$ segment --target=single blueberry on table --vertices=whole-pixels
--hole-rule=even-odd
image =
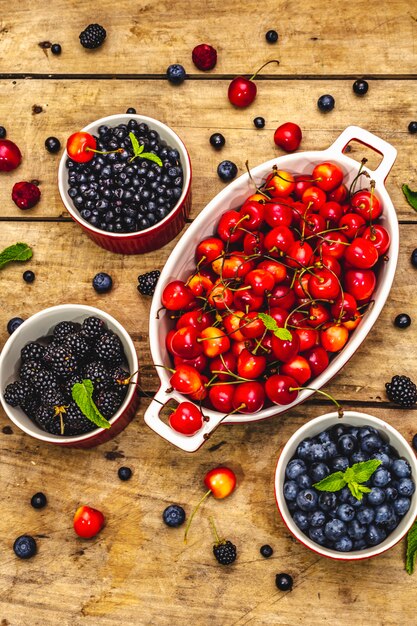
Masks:
[[[22,318],[18,317],[13,317],[8,321],[7,326],[7,332],[8,332],[10,336],[24,321]]]
[[[347,503],[343,503],[337,507],[337,516],[340,520],[344,522],[348,522],[352,521],[355,516],[355,511],[353,507]]]
[[[181,506],[177,505],[169,505],[163,512],[163,520],[165,524],[171,527],[177,527],[183,524],[185,520],[186,515],[184,510]]]
[[[406,460],[402,459],[395,459],[392,464],[392,471],[397,478],[405,478],[411,476],[411,469],[409,464]]]
[[[336,541],[334,545],[334,549],[341,552],[346,552],[351,551],[353,547],[353,543],[350,537],[344,534],[341,538]]]
[[[300,491],[296,499],[297,504],[300,509],[304,511],[311,511],[315,509],[317,505],[318,498],[316,490],[311,489],[305,489]]]
[[[335,105],[335,101],[334,97],[329,94],[321,95],[317,102],[318,109],[322,112],[327,112],[332,111]]]
[[[22,559],[28,559],[32,557],[36,554],[37,549],[36,542],[34,538],[28,535],[22,535],[17,538],[14,543],[13,548],[15,555]]]
[[[225,144],[226,142],[225,137],[220,133],[214,133],[210,136],[209,141],[211,146],[217,150],[221,149]]]
[[[346,532],[347,528],[345,523],[336,518],[326,523],[324,530],[325,535],[328,539],[332,541],[336,541],[342,537]]]
[[[110,275],[104,272],[100,272],[95,275],[92,282],[94,288],[97,293],[105,293],[111,290],[113,283],[112,279]]]
[[[217,171],[218,175],[220,179],[227,182],[232,180],[236,177],[238,170],[236,164],[229,160],[225,160],[218,164]]]
[[[385,499],[385,491],[379,487],[373,487],[370,492],[366,494],[367,502],[369,504],[372,506],[377,506],[383,503]]]
[[[405,497],[402,496],[394,501],[393,506],[395,513],[400,516],[404,516],[408,511],[410,507],[411,502],[409,498]]]
[[[305,531],[309,526],[309,521],[307,515],[302,511],[298,510],[294,513],[293,518],[293,520],[298,527],[303,531]]]
[[[284,496],[287,501],[292,501],[296,499],[299,492],[299,487],[295,481],[286,481],[283,488]]]
[[[324,478],[330,474],[330,470],[328,466],[325,464],[321,462],[317,463],[315,463],[311,465],[310,470],[310,476],[314,483],[320,481]]]
[[[269,558],[271,557],[273,553],[273,548],[268,544],[264,544],[266,545],[261,546],[260,551],[261,555],[265,558]]]
[[[286,468],[286,474],[287,478],[291,480],[295,480],[299,475],[305,473],[307,468],[305,462],[301,460],[296,458],[296,459],[291,460],[288,464]]]
[[[179,64],[171,64],[167,69],[166,74],[169,81],[173,84],[178,85],[185,81],[186,76],[186,72],[184,67]]]

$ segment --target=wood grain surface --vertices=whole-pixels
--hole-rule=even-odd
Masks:
[[[30,262],[10,265],[0,271],[0,348],[7,339],[6,322],[15,315],[25,318],[46,307],[66,302],[90,303],[117,317],[133,338],[140,359],[143,396],[136,418],[123,433],[107,444],[91,450],[60,449],[34,440],[15,427],[0,408],[0,469],[3,503],[0,519],[0,626],[181,626],[188,623],[198,626],[297,626],[414,626],[417,579],[404,573],[404,541],[376,559],[355,563],[342,563],[321,558],[293,540],[278,515],[274,497],[274,472],[280,448],[305,421],[333,409],[317,397],[298,408],[264,422],[220,427],[198,453],[188,456],[155,435],[143,423],[143,414],[159,384],[148,346],[149,299],[137,295],[137,274],[162,268],[179,237],[159,251],[139,256],[117,256],[94,245],[70,219],[60,199],[56,182],[59,157],[46,152],[43,141],[53,134],[65,145],[66,136],[97,118],[133,108],[169,124],[185,141],[193,162],[193,219],[224,186],[215,173],[220,160],[232,159],[243,174],[247,158],[251,167],[284,153],[273,144],[273,132],[283,121],[294,121],[303,128],[302,150],[321,150],[329,146],[346,126],[353,124],[364,127],[397,147],[398,158],[386,183],[400,221],[400,259],[394,285],[380,318],[354,357],[325,388],[345,404],[384,419],[397,428],[409,442],[417,430],[416,409],[400,410],[387,401],[383,384],[398,372],[417,380],[416,271],[410,264],[410,254],[417,245],[417,217],[400,192],[404,182],[417,189],[417,136],[407,132],[408,123],[417,117],[416,49],[417,8],[407,0],[296,2],[292,0],[185,2],[55,0],[50,3],[24,0],[1,5],[0,19],[0,123],[21,149],[24,159],[18,170],[0,176],[0,249],[19,240],[32,245],[35,254]],[[162,522],[162,512],[169,503],[182,504],[188,516],[204,491],[202,479],[207,470],[218,465],[228,465],[237,473],[238,487],[231,497],[221,501],[209,498],[193,523],[188,543],[184,545],[182,529],[168,529]],[[259,80],[257,101],[245,111],[233,108],[226,99],[229,80],[239,73],[248,74],[269,59],[280,59],[280,67],[270,66]],[[106,515],[106,527],[94,540],[80,540],[72,529],[72,516],[80,503],[99,508]],[[229,568],[221,568],[213,558],[209,514],[214,516],[220,533],[238,545],[238,560]],[[42,201],[31,211],[21,212],[11,200],[11,187],[15,181],[39,179]],[[191,48],[205,41],[218,49],[218,64],[210,73],[199,72],[191,62]],[[77,38],[82,29],[93,21],[104,25],[108,33],[105,45],[93,52],[82,49]],[[26,562],[14,557],[13,540],[25,532],[37,538],[38,556]],[[184,64],[190,78],[177,88],[166,82],[165,69],[175,61]],[[111,293],[99,296],[90,284],[97,271],[108,271],[115,281]],[[275,586],[275,574],[286,571],[294,577],[294,591],[282,594]],[[316,108],[317,97],[327,92],[336,98],[335,110],[323,116]],[[350,155],[359,161],[365,155],[374,169],[379,163],[378,155],[352,142]],[[361,99],[352,94],[352,81],[362,75],[369,79],[369,93]],[[39,512],[30,506],[30,497],[41,489],[48,496],[48,506]],[[403,332],[392,326],[395,315],[407,311],[414,322]],[[216,130],[226,135],[226,146],[217,153],[207,141]],[[59,58],[39,47],[42,40],[63,45]],[[124,464],[134,469],[131,481],[121,483],[116,472]],[[280,33],[277,45],[266,44],[265,32],[272,27]],[[33,285],[21,280],[25,268],[37,273]],[[258,551],[267,542],[275,549],[268,561]],[[266,128],[256,131],[252,118],[265,116]]]

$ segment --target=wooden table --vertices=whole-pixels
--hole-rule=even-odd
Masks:
[[[387,402],[383,384],[397,372],[417,379],[415,322],[405,331],[396,330],[391,321],[403,310],[415,316],[417,275],[408,258],[417,244],[417,218],[400,193],[402,182],[417,188],[417,137],[407,133],[408,122],[417,118],[417,86],[416,77],[417,13],[406,0],[295,2],[263,1],[152,2],[57,0],[50,3],[22,0],[2,7],[0,22],[0,122],[23,151],[21,168],[0,177],[0,248],[22,240],[34,247],[33,260],[24,266],[15,263],[1,271],[0,341],[5,343],[7,321],[14,316],[26,317],[48,306],[66,302],[89,303],[115,315],[132,335],[140,358],[144,391],[152,394],[158,386],[148,347],[147,324],[149,300],[136,294],[136,275],[163,266],[176,241],[157,252],[141,256],[117,256],[95,246],[70,219],[59,198],[56,180],[59,157],[47,154],[43,141],[52,134],[61,140],[90,121],[132,107],[167,123],[182,136],[190,151],[194,172],[192,218],[224,186],[215,173],[218,162],[228,157],[243,171],[246,158],[252,166],[282,153],[273,145],[273,132],[281,122],[292,120],[303,128],[302,150],[326,148],[348,124],[360,124],[397,147],[399,157],[386,184],[400,219],[401,240],[400,261],[392,293],[371,334],[345,368],[326,388],[347,406],[360,408],[393,423],[409,441],[416,430],[415,410],[402,411]],[[0,455],[3,501],[0,519],[0,626],[157,625],[330,624],[415,625],[416,578],[404,573],[404,542],[375,560],[346,565],[320,558],[292,540],[276,512],[273,490],[275,464],[280,447],[303,422],[330,409],[317,398],[283,416],[259,424],[220,427],[199,454],[187,456],[160,439],[144,425],[142,415],[149,401],[144,397],[137,418],[116,440],[90,451],[70,450],[44,445],[22,433],[0,412]],[[238,473],[239,487],[226,501],[209,500],[194,523],[187,546],[182,542],[182,533],[163,526],[161,512],[172,501],[183,505],[188,513],[201,494],[204,471],[219,464],[227,464]],[[277,71],[272,64],[258,80],[258,100],[247,110],[233,109],[226,96],[229,79],[240,73],[249,73],[273,57],[281,61]],[[75,538],[71,518],[80,502],[102,509],[109,522],[101,534],[91,542]],[[234,567],[222,568],[213,560],[208,514],[215,515],[220,531],[238,545],[239,557]],[[43,197],[37,207],[24,214],[10,201],[14,181],[39,179]],[[218,66],[207,75],[194,69],[190,50],[200,42],[211,42],[218,50]],[[103,48],[90,53],[80,46],[77,35],[88,23],[97,21],[105,26],[109,35]],[[31,561],[18,561],[11,548],[16,535],[29,532],[37,538],[40,553]],[[113,292],[99,297],[91,287],[92,276],[104,269],[114,278]],[[167,65],[182,62],[190,75],[184,84],[174,88],[164,77]],[[275,574],[284,571],[294,576],[294,590],[286,595],[275,588]],[[326,116],[317,111],[316,99],[326,92],[335,96],[336,108]],[[40,512],[30,508],[30,496],[41,489],[48,495],[48,506]],[[358,99],[351,90],[354,79],[363,76],[369,80],[369,95]],[[224,133],[227,143],[220,155],[209,146],[208,138],[215,130]],[[63,53],[58,58],[37,45],[45,40],[62,43]],[[133,467],[134,477],[125,484],[117,478],[117,468],[123,464]],[[264,33],[275,27],[281,36],[277,45],[266,44]],[[275,552],[269,561],[259,556],[259,546],[270,542]],[[22,281],[22,270],[29,268],[37,273],[31,286]],[[259,114],[266,118],[265,130],[256,130],[251,120]],[[354,158],[376,157],[351,144]]]

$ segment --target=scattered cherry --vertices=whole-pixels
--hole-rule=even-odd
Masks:
[[[215,48],[208,44],[200,44],[193,49],[192,54],[192,59],[194,63],[199,70],[206,71],[213,69],[215,67],[217,60],[217,52]]]
[[[277,146],[281,148],[287,152],[292,152],[298,149],[302,139],[302,133],[301,129],[297,124],[290,122],[286,122],[277,128],[274,134],[274,141]]]
[[[169,421],[170,426],[176,431],[182,434],[189,436],[193,435],[201,429],[203,424],[203,417],[201,411],[193,404],[189,402],[181,402],[176,409],[170,416]]]
[[[33,208],[39,201],[41,196],[41,192],[37,185],[29,182],[22,181],[14,184],[12,191],[12,200],[20,209],[25,210]]]
[[[10,171],[16,169],[20,165],[22,158],[21,153],[17,145],[13,142],[9,140],[5,139],[0,139],[0,171]]]
[[[271,63],[275,63],[279,64],[279,61],[271,60],[262,65],[249,79],[242,76],[239,76],[233,79],[230,84],[228,90],[228,97],[230,102],[235,106],[241,108],[249,106],[254,100],[256,96],[257,90],[256,84],[253,82],[258,73],[267,65]]]
[[[73,524],[75,532],[79,537],[86,538],[91,538],[97,535],[103,527],[105,519],[102,513],[98,510],[85,505],[78,507],[74,516]]]

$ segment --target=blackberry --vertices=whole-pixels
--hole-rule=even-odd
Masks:
[[[24,382],[30,383],[35,375],[45,369],[40,361],[28,360],[29,361],[24,361],[19,371],[20,379]]]
[[[76,332],[66,336],[66,337],[63,345],[78,359],[82,360],[86,358],[91,351],[91,348],[86,338],[79,332]]]
[[[32,557],[36,554],[37,549],[36,540],[31,536],[27,535],[23,535],[18,537],[15,541],[13,545],[13,549],[17,557],[24,559],[28,559]]]
[[[38,398],[35,396],[30,396],[22,403],[21,407],[22,409],[30,419],[34,420],[40,404]]]
[[[53,407],[49,407],[41,405],[37,411],[35,415],[35,421],[39,427],[48,432],[52,434],[62,434],[61,429],[61,417],[57,413]]]
[[[112,417],[117,411],[120,406],[122,401],[120,395],[116,391],[112,391],[102,390],[97,396],[95,401],[96,405],[104,417],[108,419]]]
[[[123,389],[127,391],[127,387],[130,382],[130,373],[122,368],[118,366],[110,370],[110,375],[112,386],[118,389]]]
[[[31,387],[27,383],[19,381],[15,381],[17,382],[10,383],[6,388],[4,392],[4,398],[7,403],[13,407],[20,406],[32,397],[33,397],[33,392]]]
[[[67,321],[62,321],[57,324],[54,329],[53,334],[54,341],[59,344],[63,343],[68,335],[73,333],[79,330],[79,325],[73,322]]]
[[[96,391],[100,391],[109,387],[111,383],[110,375],[106,367],[103,363],[97,361],[93,361],[84,367],[83,372],[83,378],[91,380]]]
[[[112,365],[119,365],[123,360],[123,349],[122,344],[119,338],[116,334],[107,331],[105,334],[101,335],[94,345],[95,352],[98,358]]]
[[[77,373],[65,380],[61,387],[61,390],[64,396],[67,401],[72,401],[72,389],[75,383],[81,383],[83,379],[82,373]]]
[[[395,403],[405,408],[408,408],[414,405],[417,401],[417,387],[411,380],[409,377],[396,375],[392,378],[391,382],[385,384],[386,392],[389,399]]]
[[[41,361],[43,357],[45,350],[44,346],[37,342],[30,342],[23,347],[21,351],[21,358],[23,362],[28,360],[35,361]]]
[[[80,33],[79,37],[81,45],[85,48],[90,49],[96,49],[102,45],[106,37],[106,31],[103,27],[98,24],[90,24]]]
[[[58,345],[58,346],[50,345],[46,351],[44,359],[49,365],[53,372],[58,376],[62,378],[67,378],[77,371],[78,365],[76,358],[66,347]]]
[[[160,270],[155,270],[138,276],[138,284],[137,288],[140,294],[147,296],[152,296],[154,293],[156,285],[160,275]]]
[[[92,316],[85,319],[82,324],[81,331],[82,335],[86,337],[87,339],[92,340],[96,339],[105,332],[106,328],[105,322],[101,319],[97,317]]]
[[[81,411],[75,402],[71,402],[63,415],[64,425],[64,435],[77,435],[86,433],[97,428],[95,424],[88,419]]]
[[[40,395],[41,404],[47,407],[64,406],[66,402],[64,395],[59,389],[49,388],[45,388]]]
[[[34,388],[37,392],[41,392],[44,389],[48,388],[52,388],[59,389],[59,384],[57,379],[55,375],[51,372],[47,370],[41,370],[33,376],[31,383]]]
[[[231,564],[236,560],[237,554],[236,546],[228,540],[217,543],[213,546],[213,553],[218,562],[223,565],[227,565]]]

